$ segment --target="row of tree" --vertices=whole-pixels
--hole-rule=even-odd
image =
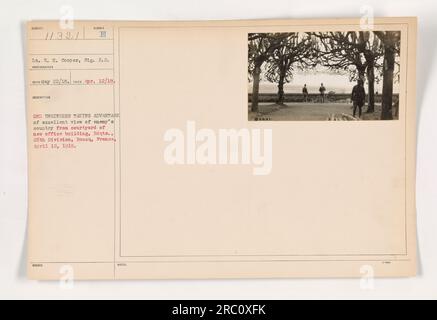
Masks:
[[[251,110],[258,112],[259,86],[262,74],[268,82],[277,83],[278,87],[277,104],[284,104],[284,84],[290,82],[296,69],[306,70],[321,65],[334,72],[348,72],[351,82],[358,79],[367,80],[368,88],[368,112],[374,112],[375,100],[375,81],[382,79],[383,83],[381,119],[392,119],[393,91],[393,85],[395,73],[396,57],[400,55],[400,32],[392,31],[356,31],[352,32],[298,33],[254,33],[248,35],[248,67],[249,77],[253,81],[252,100]]]

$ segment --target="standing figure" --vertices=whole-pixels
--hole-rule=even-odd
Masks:
[[[364,106],[366,94],[365,92],[363,80],[359,79],[358,84],[354,86],[352,91],[351,98],[351,99],[353,103],[353,115],[355,118],[356,111],[358,107],[358,115],[360,119],[361,117],[362,111],[362,107]]]
[[[325,93],[326,89],[323,84],[322,82],[321,85],[319,89],[320,94],[321,98],[321,102],[324,103],[325,101]]]
[[[304,86],[302,90],[303,96],[303,98],[304,102],[308,102],[308,90],[306,84],[304,84]]]

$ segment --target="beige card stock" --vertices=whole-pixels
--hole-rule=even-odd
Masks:
[[[415,176],[415,93],[416,23],[415,18],[380,18],[365,31],[359,19],[236,21],[189,22],[33,21],[27,24],[27,84],[29,176],[28,273],[30,279],[51,280],[70,277],[77,279],[256,278],[291,277],[386,277],[415,276],[416,270]],[[370,45],[375,57],[375,112],[365,113],[370,101],[367,97],[360,116],[352,110],[359,105],[359,95],[351,96],[357,78],[363,77],[365,93],[369,95],[369,73],[361,73],[353,63],[344,68],[329,66],[334,60],[335,46],[344,45],[339,51],[367,49],[359,46],[361,40]],[[280,64],[296,52],[307,56],[291,62],[284,85],[283,101],[279,101]],[[390,48],[394,59],[391,101],[387,102],[389,84]],[[380,120],[388,102],[391,119]]]

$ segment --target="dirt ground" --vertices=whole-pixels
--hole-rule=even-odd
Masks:
[[[350,115],[354,114],[353,113],[352,103],[288,103],[282,106],[275,104],[263,103],[259,105],[260,112],[256,113],[249,111],[249,121],[257,120],[284,121],[303,121],[326,120],[332,115],[339,115],[343,114]],[[362,107],[362,118],[356,120],[380,120],[381,112],[381,104],[376,104],[374,113],[365,113],[367,106]],[[356,118],[358,118],[358,114],[356,114]]]

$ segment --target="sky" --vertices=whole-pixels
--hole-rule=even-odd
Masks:
[[[292,80],[284,86],[285,93],[301,93],[303,85],[307,84],[309,93],[319,93],[319,88],[322,82],[328,92],[332,91],[339,93],[350,93],[356,82],[350,82],[348,73],[340,74],[331,72],[324,68],[318,69],[320,70],[310,72],[306,71],[295,71]],[[260,93],[273,93],[277,92],[277,84],[264,81],[261,81],[260,86]],[[379,84],[375,82],[375,92],[382,93],[382,80]],[[395,80],[394,87],[394,93],[399,93],[399,83]],[[252,83],[249,83],[249,92],[252,92]],[[367,90],[367,80],[365,84],[366,92]]]

